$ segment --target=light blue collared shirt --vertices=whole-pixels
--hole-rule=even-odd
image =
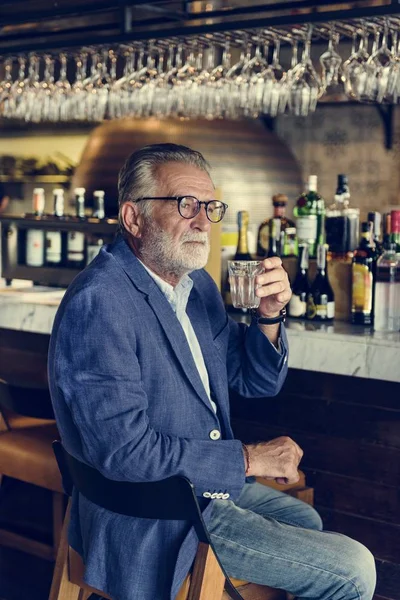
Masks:
[[[170,304],[175,313],[177,318],[183,329],[197,369],[212,407],[216,414],[217,408],[211,397],[209,379],[201,348],[194,330],[186,311],[187,304],[193,285],[193,281],[188,275],[184,275],[175,288],[161,278],[140,261],[143,266],[161,290]]]

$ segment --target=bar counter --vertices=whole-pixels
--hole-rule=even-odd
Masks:
[[[325,373],[396,382],[400,382],[400,332],[394,333],[373,332],[369,329],[339,321],[329,324],[297,321],[288,319],[286,326],[290,345],[289,360],[289,368]],[[57,308],[66,290],[47,287],[34,287],[25,282],[15,282],[13,286],[6,288],[0,279],[0,328],[44,334],[50,334]],[[234,319],[247,322],[250,317],[233,314]]]

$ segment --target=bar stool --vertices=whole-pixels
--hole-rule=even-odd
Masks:
[[[116,513],[143,518],[184,520],[192,522],[198,537],[199,543],[192,573],[185,580],[175,600],[224,600],[230,598],[234,600],[287,600],[286,592],[238,580],[229,579],[215,553],[195,495],[193,486],[189,480],[184,477],[171,477],[162,481],[147,483],[134,483],[109,480],[93,468],[79,461],[68,453],[59,441],[55,441],[53,445],[62,476],[65,491],[71,496],[73,486],[90,501]],[[67,534],[70,511],[69,503],[58,553],[49,600],[85,600],[93,593],[112,600],[108,595],[87,585],[83,580],[84,568],[82,558],[68,545]]]
[[[30,388],[8,384],[5,380],[0,380],[0,485],[2,477],[6,476],[50,490],[52,494],[53,522],[53,539],[51,544],[46,544],[4,529],[0,529],[0,545],[16,548],[48,560],[55,560],[62,529],[65,502],[61,478],[52,448],[52,442],[58,435],[48,388]]]

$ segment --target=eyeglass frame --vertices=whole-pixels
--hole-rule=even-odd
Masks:
[[[171,201],[173,200],[178,202],[178,211],[180,216],[185,219],[189,220],[195,217],[199,214],[201,209],[201,205],[204,205],[207,218],[211,223],[217,223],[222,221],[224,217],[229,206],[225,203],[219,200],[214,199],[207,201],[201,201],[193,195],[188,194],[182,196],[160,197],[142,197],[137,199],[132,202],[136,203],[145,200],[154,200]],[[193,198],[197,201],[198,205],[198,211],[194,215],[190,217],[186,217],[181,213],[180,208],[181,201],[185,198]],[[217,221],[212,221],[208,214],[208,206],[214,202],[218,202],[224,207],[224,212],[221,218]]]

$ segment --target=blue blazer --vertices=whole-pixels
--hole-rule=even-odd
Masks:
[[[281,389],[287,370],[287,346],[285,333],[282,327],[282,354],[277,351],[256,325],[237,324],[227,316],[220,294],[212,278],[202,269],[191,274],[194,284],[188,302],[187,311],[201,347],[208,372],[212,396],[218,407],[217,414],[213,411],[193,359],[183,330],[166,298],[121,236],[114,243],[103,248],[98,256],[70,285],[56,315],[50,343],[48,371],[50,390],[60,434],[66,449],[78,459],[94,467],[110,479],[140,482],[160,480],[175,474],[185,475],[193,482],[198,497],[218,493],[228,494],[231,501],[237,498],[245,482],[244,462],[241,442],[233,437],[229,416],[229,387],[245,397],[273,396]],[[69,536],[71,545],[84,557],[86,582],[118,600],[173,600],[191,567],[197,548],[196,535],[185,522],[129,518],[106,511],[76,493],[73,498]],[[214,499],[206,503],[204,518],[209,521]],[[211,431],[221,431],[221,439],[211,439]]]

